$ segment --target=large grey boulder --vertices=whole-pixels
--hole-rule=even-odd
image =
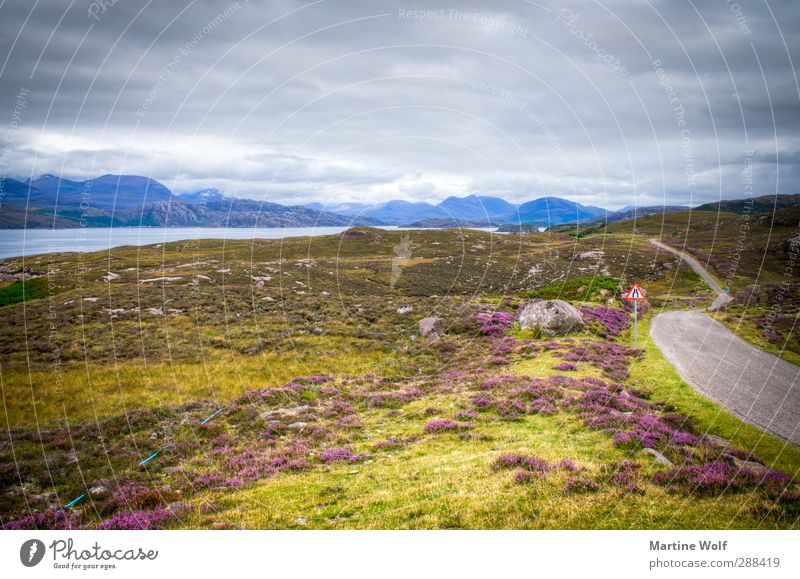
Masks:
[[[581,314],[574,306],[562,300],[538,300],[530,303],[524,307],[519,316],[520,326],[524,329],[538,330],[544,334],[553,336],[581,330],[584,326]]]
[[[427,317],[420,320],[418,325],[419,333],[422,336],[429,339],[436,339],[443,335],[445,326],[444,320],[442,318],[434,317]]]

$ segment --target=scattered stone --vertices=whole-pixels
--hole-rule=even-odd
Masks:
[[[307,519],[302,517],[299,517],[295,519],[295,523],[301,525],[306,525],[308,524],[308,520]]]
[[[168,282],[181,280],[182,278],[178,276],[163,276],[165,277],[152,278],[141,280],[140,279],[140,283]]]
[[[743,460],[736,457],[731,457],[736,468],[742,470],[747,470],[752,472],[758,475],[762,475],[768,471],[769,469],[765,466],[755,461]]]
[[[127,310],[123,308],[111,309],[105,308],[103,311],[112,317],[116,317],[123,314],[127,313]]]
[[[307,422],[299,421],[291,423],[286,427],[293,430],[303,430],[308,424]]]
[[[720,447],[724,450],[734,450],[735,448],[733,444],[728,440],[718,436],[709,434],[705,434],[702,438],[703,442]]]
[[[86,297],[88,298],[84,298],[83,301],[86,301],[91,303],[95,303],[97,302],[99,298],[95,297]]]
[[[438,339],[444,333],[445,324],[443,318],[433,317],[426,317],[419,321],[418,326],[419,334],[424,337],[431,340]]]
[[[578,256],[578,260],[597,259],[601,259],[604,255],[604,251],[600,250],[589,251],[581,252]]]
[[[414,310],[412,306],[400,306],[396,311],[396,313],[402,315],[410,313]]]
[[[145,311],[150,314],[156,316],[163,316],[164,312],[162,308],[150,307],[152,308],[147,308]]]
[[[519,315],[520,326],[524,329],[538,330],[544,334],[552,336],[561,335],[580,330],[584,327],[580,311],[570,304],[562,300],[538,300],[526,305]]]
[[[107,487],[103,485],[98,485],[90,488],[89,490],[89,494],[94,497],[101,497],[107,495],[109,492]]]
[[[101,279],[105,281],[106,282],[110,282],[114,280],[119,279],[119,275],[112,272],[107,272],[107,275],[101,277]]]
[[[280,408],[266,412],[261,414],[261,418],[267,420],[276,418],[295,417],[310,411],[310,406],[306,405],[299,406],[290,408]]]
[[[650,455],[659,463],[668,467],[672,467],[675,465],[669,459],[662,454],[656,450],[651,448],[643,448],[642,452]]]

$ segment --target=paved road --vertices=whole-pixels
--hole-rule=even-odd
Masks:
[[[651,324],[650,336],[687,383],[746,421],[800,447],[800,367],[790,364],[749,344],[701,311],[678,312],[674,311],[656,315]]]
[[[716,292],[717,296],[709,308],[711,310],[717,310],[729,302],[731,298],[723,289],[716,280],[702,265],[698,260],[682,251],[680,251],[655,239],[649,239],[650,243],[663,250],[678,256],[692,268],[695,272],[701,276],[712,289]]]
[[[688,384],[746,421],[800,446],[800,367],[788,363],[749,344],[701,311],[680,312],[675,311],[656,315],[651,324],[650,336]],[[680,256],[718,294],[709,309],[714,311],[732,299],[697,259],[652,238],[652,244],[670,253]]]

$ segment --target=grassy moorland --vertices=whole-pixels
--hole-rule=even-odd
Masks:
[[[191,241],[89,254],[62,254],[4,261],[4,271],[26,270],[38,275],[36,293],[18,290],[2,309],[4,331],[0,336],[2,411],[0,523],[11,528],[798,528],[800,451],[737,420],[684,384],[654,346],[645,341],[633,349],[629,316],[618,296],[618,287],[634,280],[647,288],[653,310],[708,304],[710,293],[695,274],[648,243],[646,233],[596,232],[577,238],[563,232],[507,236],[471,231],[389,232],[359,227],[337,236],[253,242]],[[513,322],[519,308],[532,296],[566,298],[584,309],[589,325],[579,334],[550,340],[521,330]],[[432,343],[416,336],[418,319],[432,314],[446,319],[446,336]]]

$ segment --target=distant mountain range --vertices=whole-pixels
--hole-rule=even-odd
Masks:
[[[378,204],[348,203],[328,204],[314,203],[292,206],[228,196],[217,189],[207,188],[196,192],[177,195],[156,180],[136,175],[107,175],[84,181],[74,181],[47,174],[25,182],[8,178],[0,180],[0,228],[63,228],[85,226],[236,227],[278,227],[384,225],[435,227],[501,227],[505,230],[516,227],[550,227],[568,224],[589,225],[607,223],[664,212],[684,210],[686,206],[628,206],[616,211],[581,204],[558,197],[541,197],[516,206],[499,197],[470,195],[463,197],[449,197],[438,204],[393,200]],[[729,200],[701,205],[694,210],[705,211],[759,212],[800,204],[800,195],[774,195],[745,200]]]
[[[587,206],[557,197],[544,197],[527,202],[517,206],[497,197],[471,195],[464,197],[449,197],[437,205],[424,202],[412,202],[397,200],[372,205],[362,204],[346,204],[324,205],[317,203],[306,204],[306,207],[352,216],[369,217],[390,225],[408,226],[420,223],[441,221],[458,223],[473,226],[480,225],[485,227],[506,224],[522,223],[543,226],[552,226],[606,214],[606,210],[597,207]]]
[[[147,177],[119,175],[107,175],[84,181],[74,181],[47,174],[25,182],[7,178],[1,181],[0,228],[65,228],[85,226],[95,227],[124,226],[209,227],[281,227],[379,225],[378,220],[362,217],[351,217],[301,206],[288,206],[227,196],[215,189],[205,189],[191,194],[175,195],[164,185]]]

